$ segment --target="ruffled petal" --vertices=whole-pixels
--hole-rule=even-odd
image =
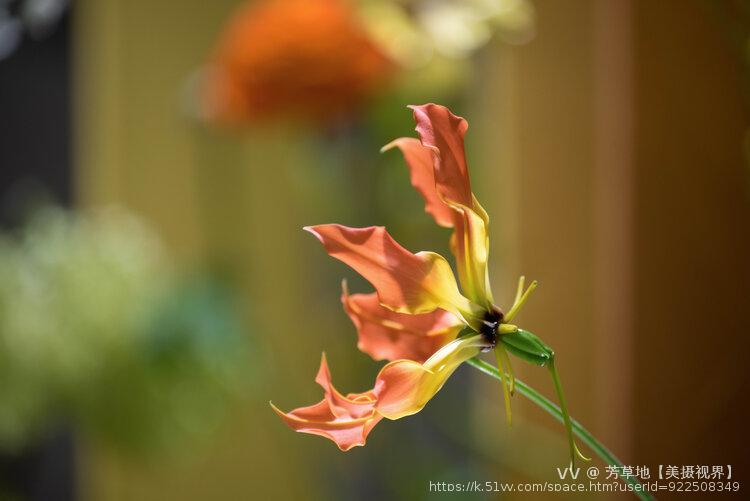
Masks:
[[[405,359],[422,362],[427,359],[441,347],[454,339],[464,325],[456,316],[442,309],[437,309],[429,313],[413,315],[397,313],[381,306],[376,293],[349,295],[345,281],[342,285],[341,300],[344,308],[358,331],[358,348],[369,355],[375,360],[390,360]]]
[[[325,394],[324,399],[314,405],[298,408],[286,413],[280,410],[271,403],[273,409],[289,427],[296,431],[323,436],[332,440],[342,451],[346,451],[356,446],[364,445],[368,434],[372,429],[382,418],[375,410],[376,395],[372,391],[356,394],[350,394],[345,397],[338,392],[333,385],[326,359],[323,353],[320,367],[315,381],[323,387]]]
[[[395,312],[414,314],[427,313],[439,308],[449,311],[471,325],[481,320],[482,308],[468,300],[459,292],[455,278],[449,264],[443,257],[431,252],[412,253],[401,246],[381,227],[351,228],[335,224],[324,224],[305,228],[322,242],[328,253],[356,270],[375,287],[381,304]]]
[[[472,195],[464,147],[464,136],[469,124],[463,118],[453,115],[446,107],[433,104],[426,104],[419,106],[408,106],[413,111],[416,124],[416,129],[424,146],[433,151],[436,159],[434,166],[434,172],[438,193],[446,200],[467,206],[472,206]]]
[[[284,413],[271,403],[273,409],[291,429],[299,432],[323,436],[333,441],[343,451],[347,451],[354,447],[365,445],[367,436],[374,426],[381,420],[382,416],[376,413],[357,419],[332,417],[326,399],[314,405],[296,409],[288,413]]]
[[[488,230],[489,220],[486,212],[472,193],[464,149],[464,136],[469,124],[462,118],[454,115],[445,107],[433,104],[409,107],[413,110],[421,145],[432,153],[434,187],[431,193],[425,186],[429,185],[426,174],[420,174],[421,181],[419,186],[412,182],[423,195],[426,202],[426,210],[432,214],[440,225],[454,227],[454,232],[451,238],[451,249],[456,259],[460,282],[467,297],[476,303],[490,307],[493,300],[488,278],[487,259],[489,248]],[[411,162],[407,156],[408,165],[419,162],[420,172],[425,169],[426,157],[423,152],[410,145]],[[433,208],[440,201],[450,213]],[[405,144],[406,137],[390,143],[398,145]],[[440,220],[433,215],[440,214]]]
[[[368,392],[349,394],[345,397],[333,387],[325,356],[323,356],[316,380],[324,389],[326,398],[315,404],[285,413],[270,403],[273,409],[289,427],[296,431],[323,436],[332,440],[343,451],[365,444],[368,434],[383,417],[394,420],[419,412],[439,390],[460,364],[475,356],[487,346],[481,335],[456,339],[441,348],[422,364],[411,360],[397,360],[384,366],[377,376],[374,389]]]
[[[350,394],[345,397],[336,390],[332,383],[330,372],[325,354],[322,354],[320,367],[315,380],[325,391],[325,397],[332,415],[339,417],[358,419],[371,415],[374,407],[375,399],[371,392],[360,394]]]
[[[392,421],[419,412],[439,390],[460,364],[477,355],[486,345],[481,335],[457,339],[446,345],[433,355],[423,364],[408,360],[398,360],[385,365],[377,377],[374,391],[377,395],[376,412]]]
[[[409,169],[411,183],[425,200],[425,211],[432,215],[437,224],[443,227],[453,227],[455,214],[453,210],[444,202],[436,190],[434,167],[433,150],[425,146],[416,138],[403,137],[395,140],[383,147],[380,151],[386,151],[394,147],[398,147],[402,153]]]

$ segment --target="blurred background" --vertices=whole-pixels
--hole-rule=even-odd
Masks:
[[[310,224],[383,225],[408,249],[447,252],[447,231],[435,227],[410,184],[400,154],[377,151],[395,137],[414,134],[409,104],[440,102],[470,121],[467,147],[474,190],[492,218],[491,279],[501,305],[509,305],[520,273],[541,283],[517,322],[554,346],[572,413],[629,465],[732,465],[735,480],[747,479],[748,380],[750,252],[750,122],[750,2],[737,1],[553,0],[265,0],[249,1],[0,0],[0,499],[162,500],[167,499],[428,499],[429,481],[554,481],[567,456],[563,428],[517,396],[513,428],[504,424],[501,387],[464,366],[421,414],[376,428],[365,447],[342,453],[326,440],[289,431],[269,409],[269,399],[286,411],[321,398],[313,380],[322,350],[328,357],[336,384],[343,392],[366,390],[380,365],[356,349],[356,332],[339,305],[339,280],[347,277],[353,292],[370,292],[369,285],[325,253],[300,227]],[[546,372],[514,361],[517,374],[552,398]]]

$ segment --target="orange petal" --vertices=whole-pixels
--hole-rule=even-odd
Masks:
[[[453,210],[444,202],[436,190],[436,186],[434,170],[433,150],[424,146],[418,139],[405,137],[394,140],[380,150],[385,151],[397,146],[401,151],[405,159],[410,172],[411,183],[423,197],[425,201],[425,211],[432,215],[437,224],[444,227],[453,227],[455,214]]]
[[[295,409],[288,413],[284,413],[271,403],[273,409],[291,429],[299,432],[317,435],[325,437],[336,443],[340,450],[347,451],[354,447],[365,445],[367,436],[374,426],[383,418],[375,413],[360,419],[331,417],[326,399],[312,406]]]
[[[396,312],[413,314],[426,313],[441,308],[455,314],[467,322],[475,323],[482,315],[481,308],[462,296],[458,289],[453,273],[447,261],[437,254],[430,252],[411,253],[396,242],[383,227],[351,228],[335,224],[325,224],[305,228],[322,242],[329,254],[355,269],[377,289],[380,304]]]
[[[445,107],[433,104],[411,106],[417,124],[416,128],[423,146],[433,152],[435,191],[437,195],[452,212],[452,225],[455,229],[451,239],[451,249],[457,261],[457,266],[462,287],[468,298],[477,303],[490,306],[493,300],[488,278],[487,263],[489,248],[488,230],[489,218],[472,192],[464,150],[464,136],[469,124],[462,118],[454,115]]]
[[[408,360],[398,360],[390,363],[383,367],[376,379],[375,392],[378,397],[376,408],[377,412],[386,418],[394,420],[419,412],[439,390],[460,364],[477,355],[486,345],[481,335],[459,338],[444,346],[434,354],[423,364]]]
[[[446,107],[432,104],[417,106],[409,106],[413,111],[415,120],[417,124],[416,129],[423,145],[433,151],[436,156],[435,169],[434,174],[438,192],[443,198],[452,202],[471,207],[472,203],[472,194],[465,156],[464,143],[464,136],[468,126],[467,122],[462,118],[454,115]]]
[[[334,416],[339,417],[358,419],[371,415],[374,407],[374,397],[370,392],[362,394],[350,394],[346,397],[340,394],[332,384],[330,373],[325,355],[323,353],[320,367],[315,380],[325,391],[325,400],[328,402],[330,411]]]
[[[456,337],[464,324],[454,315],[444,310],[438,309],[429,313],[414,315],[397,313],[381,306],[376,293],[349,295],[344,281],[341,299],[344,308],[358,331],[358,348],[369,355],[375,360],[390,360],[405,359],[423,362],[441,347]]]
[[[350,394],[346,397],[340,394],[333,385],[325,356],[323,354],[316,380],[324,389],[325,393],[324,399],[314,405],[298,408],[287,413],[281,411],[271,403],[272,408],[284,421],[291,428],[295,431],[323,436],[334,441],[342,451],[346,451],[356,446],[364,445],[368,434],[382,417],[375,412],[375,396],[372,391],[358,394]]]

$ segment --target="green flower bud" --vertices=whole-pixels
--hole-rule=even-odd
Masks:
[[[530,332],[522,329],[518,329],[514,332],[501,335],[500,340],[506,349],[516,356],[528,362],[542,367],[554,360],[554,351],[536,336]]]

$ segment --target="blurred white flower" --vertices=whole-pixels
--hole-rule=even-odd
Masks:
[[[418,68],[441,56],[450,59],[460,59],[469,57],[496,36],[508,43],[523,43],[533,38],[535,26],[535,12],[529,0],[361,0],[362,18],[375,39],[392,58],[408,68]]]

